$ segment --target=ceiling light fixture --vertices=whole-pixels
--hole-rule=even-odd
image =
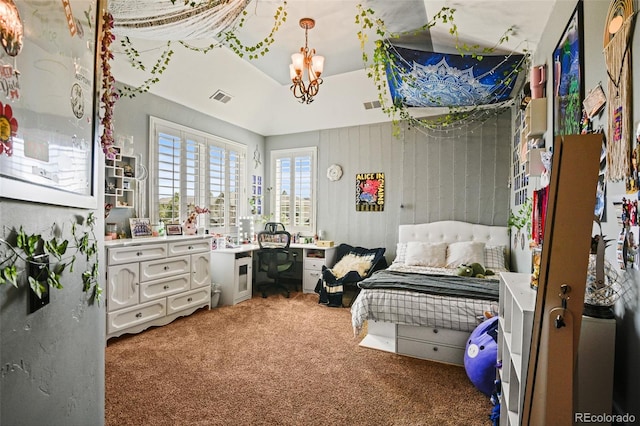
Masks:
[[[302,103],[310,104],[319,91],[319,87],[323,81],[320,77],[323,71],[324,61],[324,56],[315,55],[315,49],[308,49],[308,30],[314,28],[316,22],[311,18],[302,18],[299,23],[301,28],[305,28],[305,43],[304,47],[300,48],[300,53],[296,53],[291,56],[293,62],[289,65],[290,71],[290,76],[293,83],[290,88],[293,93],[294,97]],[[304,82],[305,70],[306,70],[308,85]]]

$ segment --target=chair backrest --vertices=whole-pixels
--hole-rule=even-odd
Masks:
[[[271,248],[281,248],[285,249],[289,248],[291,241],[291,234],[285,230],[283,224],[274,222],[270,222],[265,225],[265,230],[258,233],[257,238],[260,249]]]
[[[295,264],[295,257],[288,251],[291,241],[291,234],[285,230],[283,224],[274,222],[270,222],[265,225],[265,230],[258,233],[257,238],[260,249],[258,253],[259,259],[260,269],[266,272],[269,277],[274,278],[280,273],[290,270]]]

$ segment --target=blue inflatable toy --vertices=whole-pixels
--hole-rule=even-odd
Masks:
[[[464,366],[467,374],[474,386],[487,396],[491,396],[494,389],[494,384],[496,377],[498,316],[494,316],[478,325],[471,334],[466,346],[464,358]]]

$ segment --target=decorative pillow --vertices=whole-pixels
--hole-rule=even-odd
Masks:
[[[445,242],[436,243],[422,242],[408,242],[407,245],[405,259],[405,264],[411,266],[445,267],[446,263],[447,243]]]
[[[468,264],[477,263],[484,264],[485,260],[484,255],[485,243],[468,241],[469,242],[458,242],[449,244],[447,249],[446,268],[456,268],[462,264]]]
[[[407,249],[407,243],[397,243],[396,254],[396,256],[393,262],[393,263],[400,264],[405,264],[406,253]]]
[[[496,273],[501,272],[508,272],[509,270],[506,265],[505,254],[505,246],[495,246],[493,247],[485,247],[484,256],[485,260],[484,263],[485,269],[491,270]]]

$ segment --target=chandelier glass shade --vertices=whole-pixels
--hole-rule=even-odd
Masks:
[[[305,46],[301,47],[299,53],[295,53],[291,56],[292,62],[289,66],[292,83],[290,88],[295,98],[301,102],[308,104],[312,102],[319,91],[319,87],[323,81],[320,77],[323,71],[324,63],[324,57],[316,54],[315,49],[308,49],[308,30],[315,26],[315,21],[310,18],[302,18],[300,21],[300,27],[305,29]],[[305,81],[305,73],[306,75],[306,84]]]

